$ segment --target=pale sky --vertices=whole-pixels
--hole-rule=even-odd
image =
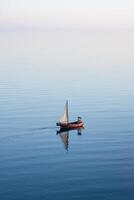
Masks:
[[[48,28],[46,29],[53,28],[94,28],[92,27],[99,28],[107,28],[105,27],[112,28],[126,28],[134,29],[134,0],[0,0],[0,30],[4,29],[17,28]]]

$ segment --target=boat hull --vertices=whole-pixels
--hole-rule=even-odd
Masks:
[[[66,123],[68,124],[61,123],[57,123],[57,126],[61,126],[59,127],[66,129],[71,129],[84,128],[84,126],[83,122],[81,122],[75,121],[77,122]]]

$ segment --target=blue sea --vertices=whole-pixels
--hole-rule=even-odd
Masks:
[[[134,40],[133,33],[129,31],[109,31],[97,30],[84,32],[80,31],[65,31],[58,30],[54,31],[44,31],[40,32],[24,31],[0,32],[0,127],[0,200],[9,200],[82,200],[134,200],[134,54]],[[57,134],[56,122],[63,111],[65,102],[68,98],[69,104],[69,117],[70,121],[76,120],[77,116],[81,116],[84,122],[84,128],[80,133],[76,130]]]

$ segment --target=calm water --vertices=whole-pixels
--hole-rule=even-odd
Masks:
[[[133,58],[134,44],[133,33],[129,32],[118,33],[104,32],[74,33],[70,32],[42,33],[0,33],[0,52],[1,56],[0,61],[0,199],[5,200],[50,200],[92,199],[119,200],[134,199],[134,77],[134,56]],[[56,134],[57,129],[55,124],[59,116],[63,110],[66,99],[69,99],[69,112],[70,120],[74,120],[78,115],[82,116],[83,120],[85,124],[85,128],[79,136],[76,130],[68,132],[68,152],[66,149],[62,140],[66,135]]]

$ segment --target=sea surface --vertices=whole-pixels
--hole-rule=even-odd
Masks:
[[[83,200],[134,200],[134,53],[134,39],[132,31],[109,31],[97,30],[84,32],[80,31],[67,31],[63,30],[49,31],[45,31],[40,32],[24,31],[1,32],[0,35],[0,200],[7,200]],[[65,102],[68,98],[69,104],[69,117],[70,121],[76,120],[77,116],[81,116],[84,122],[84,129],[80,132],[76,130],[57,134],[57,130],[56,123],[64,109]]]

